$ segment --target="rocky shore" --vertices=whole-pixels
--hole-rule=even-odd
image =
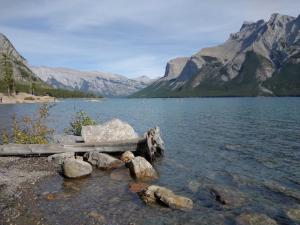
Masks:
[[[55,98],[50,96],[37,96],[26,93],[22,93],[14,94],[10,96],[0,93],[0,104],[12,104],[31,103],[42,103],[55,102]]]

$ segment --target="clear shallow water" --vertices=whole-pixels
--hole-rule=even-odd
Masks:
[[[29,204],[26,210],[27,216],[38,212],[48,224],[92,224],[96,218],[88,213],[95,211],[105,217],[106,224],[126,224],[133,222],[140,224],[234,224],[235,218],[242,212],[259,212],[267,215],[274,219],[280,224],[294,224],[286,216],[285,211],[290,208],[300,207],[300,176],[300,98],[194,98],[189,99],[107,99],[96,102],[73,100],[59,102],[51,109],[49,122],[58,132],[62,132],[75,112],[82,109],[101,121],[105,121],[112,118],[119,118],[130,123],[139,134],[143,134],[149,128],[159,124],[167,149],[164,158],[154,164],[160,175],[160,179],[153,182],[170,188],[176,193],[190,197],[194,202],[194,209],[186,212],[155,207],[145,206],[136,195],[128,190],[129,179],[117,180],[110,179],[110,172],[97,171],[89,178],[77,181],[66,181],[60,177],[50,178],[36,188],[35,192],[39,195],[36,204]],[[0,128],[6,127],[9,122],[9,117],[14,113],[21,114],[34,112],[38,105],[1,105],[0,110]],[[225,207],[216,201],[211,192],[212,187],[217,189],[228,190],[234,202],[233,206]],[[54,193],[65,197],[49,201],[42,195],[46,192]],[[277,190],[284,186],[288,190],[282,193]],[[78,188],[65,188],[69,185]],[[242,203],[236,199],[243,199]]]

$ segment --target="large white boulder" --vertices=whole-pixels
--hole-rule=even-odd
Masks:
[[[84,140],[84,142],[88,143],[101,142],[108,142],[125,140],[130,139],[138,138],[137,134],[134,130],[129,124],[118,119],[114,119],[105,123],[97,125],[83,126],[82,129],[81,134]]]

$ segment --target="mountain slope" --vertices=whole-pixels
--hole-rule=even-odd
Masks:
[[[35,82],[39,82],[37,83],[43,84],[42,80],[35,76],[33,72],[28,68],[27,62],[17,51],[12,44],[7,38],[7,37],[0,33],[0,80],[4,80],[4,73],[3,75],[4,67],[4,61],[7,60],[11,66],[13,79],[17,82],[19,82],[23,84],[27,84],[34,81]]]
[[[129,79],[123,76],[108,73],[98,72],[87,72],[70,69],[62,68],[36,67],[31,67],[32,71],[44,81],[48,84],[56,88],[66,88],[71,90],[74,89],[79,90],[85,92],[91,92],[99,94],[106,96],[127,96],[144,88],[150,84],[152,80],[144,76],[137,79],[138,80]]]
[[[215,47],[207,48],[203,49],[191,57],[187,58],[177,58],[172,60],[167,64],[166,69],[165,76],[158,80],[148,87],[133,95],[136,97],[171,97],[204,96],[246,96],[269,95],[278,95],[282,96],[291,95],[300,95],[299,77],[300,33],[300,15],[296,18],[289,16],[277,14],[273,14],[267,22],[260,20],[254,23],[245,22],[242,26],[239,32],[230,35],[230,37],[225,43]]]

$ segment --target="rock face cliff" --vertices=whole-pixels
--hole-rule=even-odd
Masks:
[[[2,71],[4,70],[4,60],[7,60],[11,66],[13,74],[13,77],[17,82],[26,83],[33,81],[38,82],[42,82],[39,78],[35,76],[33,72],[28,68],[27,62],[17,51],[7,37],[0,33],[0,80],[2,80],[4,75],[3,75]]]
[[[56,88],[70,89],[74,89],[79,90],[85,92],[91,92],[111,97],[122,96],[127,96],[144,88],[151,84],[154,81],[144,76],[140,77],[135,80],[126,78],[126,77],[109,73],[97,72],[90,72],[80,71],[72,69],[60,68],[38,67],[31,67],[32,71],[44,81],[48,84]]]
[[[239,32],[230,35],[230,38],[224,43],[218,46],[203,49],[194,55],[188,58],[176,58],[167,63],[165,76],[158,80],[148,87],[137,93],[133,96],[140,97],[170,97],[193,96],[256,96],[261,95],[296,96],[300,96],[300,15],[297,18],[289,16],[277,14],[272,14],[268,21],[260,20],[256,22],[244,22]]]

